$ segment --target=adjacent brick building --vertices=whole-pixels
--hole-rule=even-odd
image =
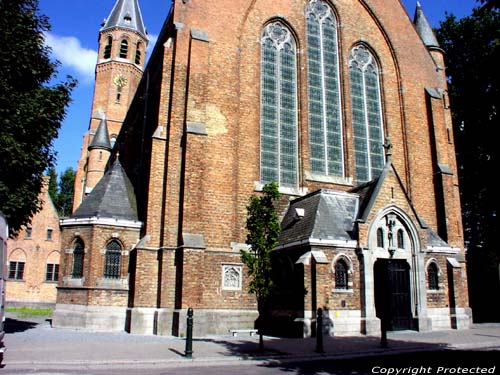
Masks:
[[[93,112],[101,112],[100,121],[91,123],[79,166],[79,181],[101,181],[89,188],[76,187],[77,194],[89,193],[70,218],[62,221],[62,273],[53,325],[122,330],[144,334],[183,334],[186,309],[192,306],[196,315],[195,334],[227,333],[228,329],[252,327],[257,316],[255,298],[247,292],[248,281],[239,253],[246,248],[246,208],[250,195],[259,193],[266,182],[277,181],[281,192],[282,236],[273,257],[277,288],[266,319],[269,333],[288,335],[311,335],[316,310],[324,309],[331,334],[377,334],[384,320],[390,329],[419,329],[467,328],[470,324],[458,183],[443,54],[419,5],[412,23],[399,0],[335,0],[231,1],[175,0],[141,80],[132,79],[142,67],[132,56],[122,57],[106,43],[100,43]],[[146,40],[137,0],[118,0],[100,34],[101,42],[108,32],[113,46],[127,38],[139,52]],[[122,125],[115,107],[122,80],[130,83]],[[109,112],[121,127],[113,148],[109,134]],[[119,76],[101,74],[121,68]]]
[[[48,192],[48,180],[46,180],[39,197],[42,204],[42,209],[34,215],[29,224],[20,230],[15,238],[10,238],[7,243],[7,265],[6,300],[8,304],[25,306],[38,305],[54,305],[56,301],[56,288],[58,280],[61,243],[60,239],[59,216]]]

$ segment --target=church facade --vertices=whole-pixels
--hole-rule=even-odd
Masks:
[[[143,59],[147,38],[137,0],[118,0],[101,30],[92,118],[78,167],[74,215],[61,221],[62,257],[54,326],[126,331],[143,334],[182,335],[188,306],[195,310],[195,335],[227,333],[229,329],[253,327],[257,315],[255,297],[247,292],[248,280],[239,252],[246,249],[246,208],[250,196],[259,193],[267,182],[277,181],[282,196],[279,206],[283,233],[272,257],[277,288],[266,319],[269,334],[308,336],[313,332],[316,308],[324,309],[330,334],[379,334],[383,320],[391,330],[467,329],[471,325],[456,164],[443,54],[419,4],[412,22],[400,1],[344,0],[223,1],[175,0],[145,69]]]

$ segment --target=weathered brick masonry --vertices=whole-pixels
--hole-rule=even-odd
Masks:
[[[255,298],[247,293],[248,280],[238,252],[245,248],[248,197],[262,190],[263,130],[263,29],[279,24],[295,42],[296,80],[296,185],[282,188],[283,233],[274,256],[279,287],[268,317],[281,334],[311,335],[316,309],[322,307],[327,314],[330,334],[379,333],[381,319],[390,319],[393,329],[419,329],[464,328],[470,325],[457,175],[443,55],[419,6],[413,23],[398,0],[328,0],[233,1],[175,0],[141,80],[142,65],[116,59],[98,60],[93,118],[79,165],[79,181],[87,180],[92,164],[103,163],[101,151],[110,152],[107,173],[100,166],[108,185],[100,182],[77,209],[73,218],[63,224],[63,247],[73,248],[77,230],[86,244],[83,286],[60,285],[58,298],[60,323],[75,309],[87,318],[104,313],[88,307],[100,307],[122,315],[123,329],[142,334],[183,334],[186,308],[195,308],[197,334],[226,333],[230,328],[251,328],[257,315]],[[342,176],[317,173],[312,166],[308,45],[306,15],[313,7],[334,17],[338,42],[339,117],[341,125]],[[354,129],[359,108],[353,104],[357,92],[350,79],[352,55],[357,47],[372,57],[379,91],[369,110],[379,103],[381,138],[365,152],[371,155],[385,143],[385,166],[368,181],[358,180],[359,159],[355,145],[360,133]],[[120,24],[116,9],[138,9],[135,0],[118,0],[109,19],[116,19],[116,27],[101,31],[99,55],[104,55],[108,33],[117,49],[124,34],[135,46],[145,47],[141,25],[132,18],[133,29]],[[101,251],[113,237],[124,241],[120,276],[129,282],[113,288],[102,280],[105,259]],[[105,114],[110,137],[123,121],[115,147],[93,147],[91,138],[105,122],[95,112]],[[90,204],[99,196],[102,201],[127,199],[127,213]],[[72,283],[70,268],[75,264],[70,250],[64,252],[65,281]],[[127,76],[128,82],[117,102],[116,72]],[[101,219],[79,224],[83,212]],[[405,301],[396,303],[394,296],[401,291]],[[110,174],[123,177],[113,186]],[[85,195],[79,182],[75,194]],[[113,199],[111,185],[120,191]],[[109,196],[102,193],[104,185],[108,186]],[[110,219],[123,220],[117,227]],[[373,128],[372,118],[365,123]]]

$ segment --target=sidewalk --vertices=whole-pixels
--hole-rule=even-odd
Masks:
[[[500,324],[476,325],[471,329],[458,331],[454,330],[421,333],[410,331],[388,333],[389,349],[380,348],[380,338],[367,336],[343,337],[324,337],[324,353],[315,353],[316,339],[286,339],[265,337],[265,353],[258,352],[258,336],[251,336],[244,334],[234,337],[228,335],[193,339],[193,359],[188,359],[184,357],[185,339],[175,337],[130,335],[126,333],[104,333],[52,328],[49,321],[42,318],[22,318],[15,316],[7,316],[5,344],[7,349],[3,363],[6,369],[31,369],[42,365],[46,368],[76,367],[101,368],[108,366],[122,366],[138,368],[221,365],[226,364],[248,364],[291,361],[316,360],[328,358],[352,358],[361,356],[420,351],[435,351],[445,349],[471,350],[486,349],[500,350]]]

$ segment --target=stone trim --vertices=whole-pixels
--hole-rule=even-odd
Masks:
[[[123,219],[103,218],[97,217],[88,217],[86,218],[79,218],[61,219],[60,222],[61,227],[67,226],[78,225],[98,225],[118,227],[124,227],[134,229],[138,229],[142,228],[143,223],[138,221],[129,220]]]
[[[199,135],[204,135],[204,136],[208,135],[205,124],[200,122],[186,122],[186,131],[188,134]]]
[[[204,42],[210,42],[210,40],[207,32],[203,30],[192,28],[190,30],[191,38],[195,40],[198,40]]]
[[[311,171],[305,171],[305,176],[306,180],[311,181],[322,182],[336,184],[349,186],[353,186],[353,181],[352,177],[342,177],[323,175],[318,174],[310,172]]]

